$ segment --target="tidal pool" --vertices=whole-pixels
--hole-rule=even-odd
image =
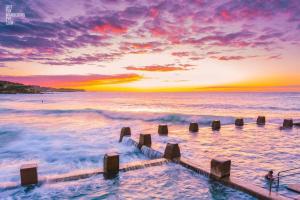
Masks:
[[[235,199],[249,200],[256,199],[243,193],[224,186],[216,182],[209,180],[205,177],[195,173],[176,164],[168,163],[169,164],[120,173],[119,176],[111,180],[105,180],[102,175],[76,181],[47,184],[30,188],[24,188],[20,187],[12,190],[1,191],[1,197],[5,199],[7,198],[20,199],[142,199],[182,199],[225,200],[237,200]]]

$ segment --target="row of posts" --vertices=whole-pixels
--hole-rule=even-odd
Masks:
[[[103,173],[105,178],[111,178],[115,177],[118,173],[120,169],[119,160],[119,154],[115,153],[108,153],[104,155],[103,164]],[[38,184],[38,173],[37,168],[38,168],[37,164],[26,164],[21,166],[20,171],[21,184],[22,186],[26,186],[36,184]],[[163,157],[170,160],[181,157],[179,146],[178,144],[168,143],[166,147],[165,152]],[[152,143],[151,138],[151,134],[140,134],[139,142],[137,147],[141,150],[142,146],[146,146],[150,148]],[[121,142],[124,136],[130,136],[130,129],[131,128],[127,127],[121,130],[120,138],[120,142]]]
[[[119,172],[120,168],[119,159],[119,155],[116,153],[109,153],[104,155],[103,164],[103,173],[105,178],[112,178],[116,176]],[[25,164],[27,165],[22,165],[20,170],[21,184],[22,186],[26,186],[34,184],[38,184],[38,175],[37,168],[38,168],[36,164]],[[211,172],[216,176],[221,178],[230,174],[230,167],[231,161],[222,161],[213,159],[211,162]],[[172,160],[180,159],[181,155],[179,145],[176,143],[167,143],[163,156],[165,159]],[[150,148],[152,143],[151,140],[151,134],[140,134],[139,142],[138,144],[138,148],[141,148],[142,146],[146,146]]]
[[[293,119],[284,119],[283,123],[281,128],[286,129],[292,128],[295,125],[299,123],[293,123]],[[158,134],[161,135],[168,135],[168,126],[166,125],[159,125],[158,128]],[[211,122],[211,126],[212,130],[217,131],[221,129],[221,124],[220,120],[214,120]],[[199,127],[198,123],[194,122],[191,122],[189,126],[189,131],[192,132],[197,132],[199,131]],[[123,136],[130,135],[131,135],[131,132],[129,127],[123,127],[121,131],[120,140],[121,141]],[[264,126],[266,123],[266,117],[264,116],[258,116],[256,122],[256,124],[260,126]],[[244,125],[244,119],[242,118],[236,118],[235,121],[235,126],[239,127],[243,127]]]
[[[210,171],[210,175],[216,178],[222,178],[230,176],[231,164],[231,160],[229,160],[211,159]],[[181,154],[179,146],[177,143],[167,143],[163,156],[163,158],[170,160],[176,161],[180,160]],[[151,148],[152,143],[151,138],[151,134],[140,134],[138,145],[138,148],[142,149],[142,146],[146,146],[150,148]],[[120,138],[120,142],[122,141],[123,137],[130,137],[131,135],[130,127],[124,127],[121,129]],[[166,129],[167,131],[167,126],[164,125],[165,128],[159,128],[158,130]],[[158,126],[161,127],[163,126]]]
[[[284,129],[289,129],[293,127],[293,126],[299,124],[293,122],[293,119],[284,119],[283,122],[282,126],[279,128]],[[220,130],[221,126],[221,124],[220,120],[213,120],[211,124],[212,130],[217,131],[215,130]],[[260,126],[264,126],[266,123],[266,117],[264,116],[258,116],[256,122],[256,124]],[[235,121],[235,126],[239,127],[243,127],[244,125],[244,119],[242,118],[236,118]],[[189,130],[191,132],[198,132],[198,124],[196,123],[190,123]]]
[[[104,155],[103,164],[103,173],[105,178],[113,178],[119,173],[120,169],[120,163],[119,154],[115,153],[109,153]],[[36,184],[38,184],[38,179],[37,164],[27,164],[22,166],[20,170],[21,181],[21,185],[26,186]],[[211,174],[216,177],[221,178],[225,177],[230,175],[230,171],[231,161],[227,160],[221,161],[223,160],[211,159]],[[167,143],[163,156],[165,159],[172,160],[179,160],[181,156],[179,145],[176,143]],[[151,134],[140,134],[138,149],[144,146],[151,147]]]
[[[22,186],[34,184],[38,184],[37,164],[27,164],[21,166],[20,170],[21,184]],[[105,154],[103,164],[104,175],[107,177],[119,173],[119,154]],[[211,173],[218,177],[223,177],[229,174],[231,161],[229,160],[225,161],[213,160],[211,162]],[[164,154],[164,158],[171,160],[175,158],[180,157],[180,150],[178,144],[168,143],[165,150]],[[143,146],[151,147],[151,134],[140,134],[138,148],[141,148]],[[123,127],[121,130],[119,142],[121,142],[124,136],[131,136],[131,131],[130,127]],[[158,125],[158,135],[168,135],[168,125]],[[292,119],[284,119],[283,123],[282,128],[292,128],[294,124]],[[221,124],[219,120],[214,120],[211,125],[213,130],[220,130]],[[199,128],[198,123],[190,123],[189,131],[194,132],[198,132]],[[265,125],[267,119],[263,116],[259,116],[257,119],[257,125]],[[244,122],[243,118],[238,118],[234,121],[236,126],[243,126]]]

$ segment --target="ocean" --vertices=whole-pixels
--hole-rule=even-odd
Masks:
[[[116,152],[120,154],[121,163],[148,159],[134,147],[118,143],[121,128],[127,126],[131,127],[133,138],[137,139],[140,133],[151,133],[154,148],[163,151],[166,143],[171,141],[179,143],[183,155],[197,161],[209,164],[210,159],[217,156],[223,156],[232,160],[233,172],[240,178],[262,187],[267,187],[263,176],[270,168],[276,172],[286,169],[300,166],[300,155],[299,146],[300,140],[299,129],[283,130],[278,129],[284,118],[293,118],[295,122],[300,120],[300,93],[233,93],[212,92],[190,93],[120,93],[98,92],[76,92],[72,93],[20,94],[0,95],[0,182],[19,182],[19,169],[22,164],[36,162],[39,167],[39,175],[50,175],[70,172],[77,169],[83,169],[99,167],[106,152]],[[55,194],[59,194],[70,199],[74,193],[65,190],[58,192],[51,187],[40,191],[34,189],[28,193],[19,189],[11,191],[0,190],[5,197],[42,197],[45,192],[52,197],[56,198]],[[157,133],[158,124],[168,124],[170,133],[168,137],[160,137]],[[294,195],[284,189],[286,184],[295,182],[299,177],[295,176],[282,181],[281,193],[288,195]],[[267,119],[266,127],[258,127],[254,124],[258,115],[264,115]],[[211,130],[210,126],[211,120],[220,120],[222,125],[221,131],[216,132]],[[198,122],[200,126],[199,133],[188,133],[188,126],[190,122]],[[243,117],[246,123],[243,128],[236,128],[233,121],[238,117]],[[105,199],[113,197],[115,189],[110,189],[99,195]],[[172,167],[154,167],[156,171],[162,169],[170,173]],[[127,198],[133,198],[129,189]],[[187,198],[187,196],[175,196],[177,198]],[[218,199],[208,195],[207,199]],[[66,192],[71,196],[65,196],[61,194]],[[153,188],[153,195],[156,195]],[[92,196],[82,196],[88,198]]]

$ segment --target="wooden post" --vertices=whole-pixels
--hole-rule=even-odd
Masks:
[[[211,162],[211,168],[210,170],[212,175],[218,178],[222,178],[230,176],[231,164],[231,160],[222,160],[212,159]]]
[[[287,129],[288,128],[292,128],[294,124],[293,123],[293,119],[284,119],[283,124],[283,128]]]
[[[198,132],[199,130],[199,128],[198,123],[190,123],[189,127],[189,131],[192,132]]]
[[[119,142],[122,142],[123,137],[126,136],[131,136],[131,131],[130,127],[123,127],[121,130]]]
[[[104,154],[103,167],[103,169],[105,178],[113,178],[118,174],[119,170],[119,155],[115,153]]]
[[[37,164],[24,164],[26,165],[22,165],[20,169],[21,185],[24,186],[35,184],[39,183],[38,182]]]
[[[158,134],[161,135],[168,135],[168,126],[166,125],[159,125],[158,128]]]
[[[237,118],[235,121],[235,125],[240,127],[243,126],[244,126],[244,119],[242,118]]]
[[[164,156],[164,158],[171,160],[176,158],[180,158],[181,156],[179,145],[176,143],[167,143],[167,145],[165,149]]]
[[[257,121],[257,125],[265,125],[266,120],[265,116],[258,116]]]
[[[151,139],[151,134],[140,134],[138,148],[140,148],[144,145],[148,147],[151,147],[151,142],[152,144]]]
[[[221,122],[219,120],[216,120],[212,121],[212,130],[216,131],[214,130],[220,130],[221,126]]]

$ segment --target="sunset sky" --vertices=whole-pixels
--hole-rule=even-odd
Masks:
[[[1,0],[0,6],[0,79],[27,84],[64,88],[77,88],[95,91],[246,91],[300,91],[300,0],[229,0],[225,1],[209,0],[83,0],[53,0],[49,1],[35,0]],[[25,17],[13,18],[14,24],[6,25],[6,5],[12,5],[12,13],[24,13]]]

